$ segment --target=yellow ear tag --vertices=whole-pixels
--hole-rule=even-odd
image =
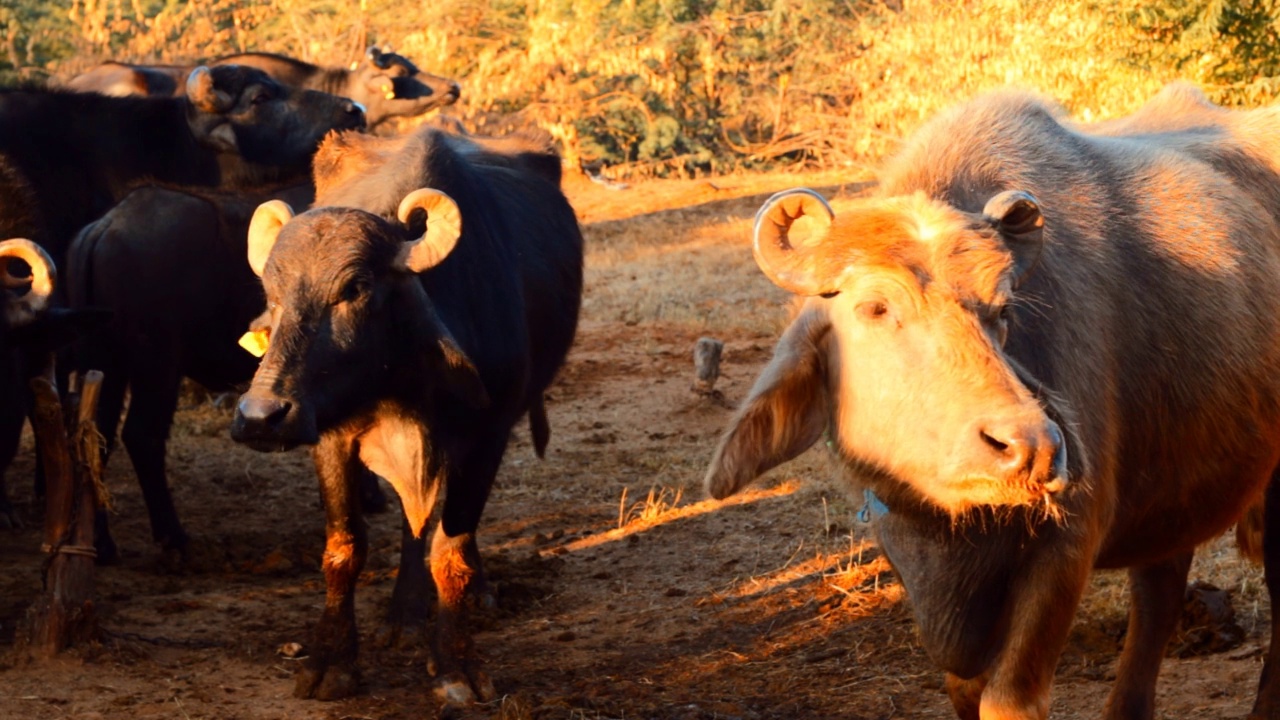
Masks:
[[[259,330],[246,332],[239,340],[238,344],[248,352],[256,357],[261,358],[267,350],[269,342],[269,330]]]

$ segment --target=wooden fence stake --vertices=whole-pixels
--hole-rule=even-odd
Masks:
[[[49,658],[69,646],[99,639],[93,601],[94,559],[94,516],[99,478],[91,477],[93,470],[100,467],[98,444],[93,439],[75,448],[68,438],[51,361],[42,375],[32,379],[31,384],[35,397],[34,427],[47,479],[47,505],[43,548],[48,555],[45,567],[45,591],[28,612],[28,643],[31,654],[38,658]],[[84,380],[75,437],[97,438],[93,419],[103,373],[89,371]],[[94,455],[81,455],[82,450],[90,450]]]

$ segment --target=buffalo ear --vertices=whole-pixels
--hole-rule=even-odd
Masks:
[[[1014,257],[1014,287],[1020,285],[1037,265],[1042,254],[1044,219],[1038,202],[1034,196],[1024,190],[1003,191],[989,199],[982,213],[1006,241]]]
[[[782,336],[769,363],[763,371],[716,448],[703,485],[714,498],[722,499],[739,491],[764,472],[797,456],[818,441],[827,427],[829,415],[823,340],[829,328],[826,317],[811,311],[801,315]]]
[[[395,99],[396,95],[393,79],[383,72],[380,71],[362,78],[366,90],[374,96],[383,98],[388,100]]]

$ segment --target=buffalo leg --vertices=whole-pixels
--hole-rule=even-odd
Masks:
[[[1154,717],[1154,702],[1156,683],[1165,648],[1178,623],[1183,605],[1187,578],[1194,553],[1187,553],[1163,562],[1130,569],[1131,606],[1127,634],[1117,673],[1117,680],[1109,697],[1104,717],[1110,720],[1148,720]]]
[[[350,439],[339,433],[328,433],[322,437],[313,454],[326,516],[326,547],[323,560],[326,589],[325,607],[315,630],[309,654],[295,680],[295,697],[334,700],[355,694],[358,681],[356,663],[358,644],[355,610],[355,584],[367,557],[367,531],[361,512],[356,483],[363,466],[353,452]]]
[[[408,521],[402,517],[401,525],[402,537],[400,548],[400,564],[384,624],[378,633],[377,643],[389,646],[399,646],[404,639],[405,631],[409,630],[411,634],[421,636],[425,631],[428,614],[427,600],[431,592],[431,582],[426,559],[426,535],[415,537],[409,527]]]
[[[114,446],[128,383],[128,376],[118,364],[99,363],[98,367],[104,367],[103,382],[95,417],[96,426],[107,442],[102,449],[105,464],[106,457]],[[97,554],[95,562],[101,565],[115,564],[119,559],[119,550],[109,530],[109,517],[105,507],[98,507],[95,512],[94,541]]]
[[[1055,555],[1048,557],[1036,555],[1028,559],[1013,591],[1015,602],[1007,641],[991,673],[990,680],[982,692],[979,714],[981,720],[1045,720],[1048,716],[1050,690],[1054,673],[1076,609],[1090,573],[1093,548],[1064,547],[1059,544],[1045,543],[1055,549]]]
[[[430,566],[437,593],[437,610],[434,649],[435,694],[446,704],[465,704],[476,700],[487,701],[496,696],[492,682],[480,666],[468,625],[467,597],[483,580],[475,534],[505,448],[507,432],[487,437],[474,448],[458,472],[449,473],[442,516],[432,541]]]
[[[378,643],[387,646],[400,646],[405,639],[406,629],[419,636],[425,631],[428,614],[428,600],[435,594],[426,557],[426,537],[413,537],[406,521],[402,520],[402,535],[400,564],[385,622],[378,634]],[[473,533],[464,551],[469,566],[476,570],[470,584],[470,590],[478,605],[484,608],[496,607],[496,599],[488,583]]]
[[[1280,720],[1280,672],[1277,668],[1277,649],[1280,645],[1280,624],[1276,608],[1280,606],[1280,470],[1273,474],[1266,491],[1264,510],[1263,549],[1263,559],[1265,579],[1272,610],[1270,643],[1262,671],[1255,703],[1248,720]]]
[[[8,498],[5,479],[5,474],[16,454],[25,420],[25,413],[21,403],[15,402],[0,403],[0,528],[21,528],[21,523]],[[6,388],[11,398],[16,397],[19,389],[15,380],[11,388]]]
[[[379,483],[378,476],[367,468],[361,471],[359,482],[359,493],[363,512],[367,515],[385,513],[389,507],[389,502]]]
[[[122,441],[134,466],[148,511],[154,540],[166,551],[176,551],[186,557],[188,538],[180,523],[167,481],[165,465],[167,440],[177,406],[181,377],[173,363],[135,364],[136,371],[132,373],[131,400],[121,435]]]
[[[970,679],[963,679],[951,673],[946,673],[946,688],[956,714],[960,720],[980,720],[980,709],[981,697],[988,681],[988,676],[984,674]]]

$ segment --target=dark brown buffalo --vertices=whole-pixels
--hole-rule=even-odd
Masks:
[[[448,704],[493,699],[494,689],[475,653],[465,614],[465,595],[484,590],[475,533],[514,424],[528,412],[539,456],[548,440],[542,395],[563,361],[575,334],[582,286],[582,240],[573,210],[560,190],[560,159],[542,144],[479,141],[427,129],[405,138],[385,140],[347,134],[331,137],[315,159],[316,207],[297,216],[281,203],[265,203],[255,216],[249,232],[249,262],[262,277],[271,321],[270,346],[236,414],[231,437],[265,451],[312,443],[326,509],[328,540],[323,565],[328,588],[326,606],[297,679],[296,695],[331,700],[354,692],[357,643],[353,593],[368,545],[355,494],[357,477],[365,465],[390,482],[399,494],[407,522],[391,613],[392,626],[422,617],[432,577],[438,597],[432,672],[437,696]],[[439,490],[445,495],[426,563],[424,530]]]
[[[955,711],[962,719],[1046,718],[1055,666],[1092,568],[1129,568],[1133,600],[1129,627],[1105,718],[1152,718],[1155,682],[1166,642],[1176,626],[1193,549],[1231,526],[1248,505],[1266,496],[1265,564],[1273,604],[1280,601],[1280,491],[1272,481],[1280,453],[1280,108],[1234,113],[1212,106],[1195,90],[1173,85],[1132,118],[1091,127],[1070,125],[1051,107],[1019,93],[992,94],[950,111],[926,126],[885,170],[878,195],[837,214],[809,190],[779,193],[757,215],[755,254],[761,268],[777,285],[808,298],[718,446],[705,481],[712,495],[724,497],[828,435],[851,484],[870,493],[877,536],[908,591],[927,651],[944,670]],[[1280,684],[1269,652],[1252,718],[1280,718]]]
[[[352,69],[321,67],[277,54],[256,52],[225,56],[209,62],[209,66],[226,65],[243,65],[260,69],[281,83],[320,91],[354,100],[364,106],[368,127],[373,128],[394,117],[411,117],[455,103],[461,94],[457,81],[422,72],[407,57],[371,47],[362,61]],[[137,95],[179,95],[185,92],[185,79],[193,66],[157,65],[139,65],[114,62],[105,62],[67,81],[66,86],[72,90],[120,96]]]

